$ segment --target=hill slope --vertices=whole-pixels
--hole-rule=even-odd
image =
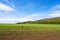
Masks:
[[[28,24],[26,23],[31,24],[60,24],[60,17],[55,17],[57,18],[50,18],[42,19],[34,21],[33,21],[21,22],[24,24]]]
[[[41,24],[39,23],[44,24],[60,24],[60,17],[55,17],[57,18],[51,18],[43,19],[35,21],[35,23]]]

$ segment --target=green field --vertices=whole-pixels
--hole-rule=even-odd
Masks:
[[[58,24],[0,24],[0,40],[60,40],[60,25]]]
[[[0,24],[0,31],[26,31],[24,30],[29,31],[31,31],[44,29],[60,29],[60,25],[58,24]]]

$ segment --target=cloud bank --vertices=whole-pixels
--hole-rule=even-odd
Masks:
[[[5,4],[0,3],[0,11],[5,11],[8,12],[13,11],[15,10],[11,7]]]
[[[4,17],[6,18],[0,18],[0,23],[14,23],[27,21],[33,21],[45,18],[47,17],[42,17],[46,15],[47,14],[41,14],[33,13],[35,14],[27,15],[25,17],[17,18],[6,17],[8,18]]]
[[[54,17],[60,17],[60,4],[55,6],[51,9],[51,14],[49,14],[49,16]]]

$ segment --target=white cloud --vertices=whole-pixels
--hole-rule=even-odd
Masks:
[[[33,13],[35,14],[27,15],[26,16],[19,19],[20,20],[22,21],[20,22],[27,21],[33,21],[46,18],[49,18],[44,16],[46,16],[46,14],[41,13],[43,14],[37,13]]]
[[[14,11],[14,9],[9,6],[5,4],[0,3],[0,11],[8,11],[6,12]]]
[[[0,18],[0,23],[14,23],[21,22],[28,21],[30,19],[24,18]]]
[[[12,17],[6,18],[7,17],[3,18],[0,18],[0,23],[13,23],[20,22],[29,21],[33,21],[38,19],[36,17],[40,14],[31,14],[33,15],[29,15],[21,18],[10,18]]]
[[[55,14],[50,14],[51,17],[60,17],[60,13],[56,14],[58,13],[53,13]]]
[[[60,4],[58,5],[57,5],[51,8],[51,14],[49,14],[49,16],[54,17],[60,17]]]
[[[60,11],[54,11],[50,14],[48,14],[52,17],[60,17]]]
[[[52,8],[53,12],[55,10],[60,10],[60,4],[55,6]]]
[[[30,21],[34,21],[40,19],[47,18],[42,16],[45,16],[45,14],[33,13],[35,14],[27,15],[25,17],[19,18],[11,17],[7,17],[3,18],[5,17],[1,18],[0,19],[0,23],[14,23],[19,22]]]
[[[20,20],[23,22],[24,21],[32,21],[40,19],[41,18],[37,18],[42,14],[38,14],[34,13],[35,14],[27,15],[26,16],[19,19]]]

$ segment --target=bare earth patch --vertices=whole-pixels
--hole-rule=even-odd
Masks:
[[[9,31],[1,32],[0,33],[0,40],[60,40],[60,30],[57,29],[57,30],[46,29],[42,30],[44,29],[37,31],[11,31],[7,32]]]

